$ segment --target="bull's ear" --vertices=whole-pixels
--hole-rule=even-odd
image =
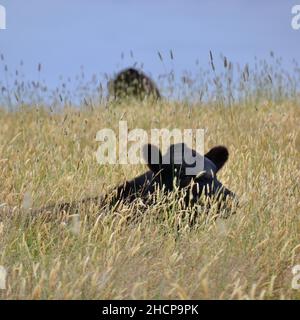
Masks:
[[[217,146],[213,148],[209,151],[209,152],[205,154],[205,157],[211,160],[216,166],[218,171],[220,170],[228,159],[229,155],[228,149],[224,146]]]
[[[160,149],[155,146],[150,144],[146,144],[148,145],[143,146],[143,156],[150,170],[154,172],[155,174],[159,173],[162,169],[162,155]]]

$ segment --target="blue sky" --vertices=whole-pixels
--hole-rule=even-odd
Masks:
[[[291,8],[298,0],[218,0],[109,0],[0,0],[0,4],[6,7],[7,15],[7,30],[0,30],[0,53],[4,54],[6,62],[10,69],[14,69],[22,59],[27,78],[36,78],[38,62],[42,63],[42,77],[50,84],[55,84],[60,75],[71,77],[78,73],[82,64],[87,74],[94,74],[112,73],[135,62],[144,62],[144,70],[155,76],[173,69],[179,73],[183,70],[193,70],[197,58],[202,67],[208,67],[210,49],[217,57],[221,52],[235,62],[244,63],[253,61],[254,56],[265,59],[272,49],[277,56],[281,56],[287,63],[298,56],[300,51],[300,30],[296,31],[291,28]],[[159,50],[164,58],[163,64],[158,57]],[[171,49],[174,54],[174,61],[168,56]],[[123,51],[124,58],[120,59]],[[134,54],[132,59],[130,51]]]

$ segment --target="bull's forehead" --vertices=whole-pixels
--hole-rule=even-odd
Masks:
[[[215,175],[217,171],[217,168],[215,164],[209,159],[204,156],[198,155],[197,154],[196,160],[194,157],[194,160],[192,164],[183,163],[183,169],[185,169],[185,173],[184,174],[193,176],[197,176],[200,172],[205,172],[211,175]]]
[[[206,172],[215,174],[217,172],[217,168],[215,164],[209,159],[205,157],[204,158],[204,171],[206,171]]]
[[[179,143],[171,146],[163,157],[163,163],[168,164],[173,164],[183,169],[191,169],[183,174],[192,175],[196,175],[202,171],[208,172],[209,173],[213,172],[214,174],[217,170],[216,165],[209,159],[183,144]]]
[[[202,156],[194,150],[188,147],[186,144],[182,143],[176,143],[178,144],[171,145],[163,157],[163,163],[168,164],[181,164],[189,166],[194,165],[197,161],[199,162],[203,161],[203,156]]]

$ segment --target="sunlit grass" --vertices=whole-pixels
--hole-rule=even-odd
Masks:
[[[1,177],[0,200],[0,264],[7,272],[5,290],[0,290],[0,298],[7,299],[103,299],[109,298],[174,299],[194,298],[199,299],[282,299],[300,298],[300,291],[292,290],[292,266],[300,264],[299,165],[299,124],[300,116],[299,105],[292,101],[277,103],[267,100],[256,104],[234,105],[228,108],[214,105],[177,103],[163,101],[156,104],[132,102],[106,108],[102,105],[74,110],[68,107],[61,113],[54,113],[40,107],[23,107],[14,112],[0,111],[0,173]],[[131,207],[123,206],[111,211],[98,212],[95,207],[82,207],[78,216],[56,217],[46,222],[41,218],[29,218],[31,207],[38,208],[49,204],[103,194],[112,187],[143,172],[146,168],[142,166],[98,165],[95,155],[98,145],[95,139],[97,131],[106,127],[117,130],[120,119],[127,120],[129,129],[142,128],[149,131],[153,128],[205,128],[205,150],[218,144],[226,145],[230,153],[229,161],[219,174],[222,182],[238,195],[241,205],[228,219],[213,219],[213,211],[199,218],[193,228],[185,218],[192,212],[184,212],[177,206],[175,197],[149,208],[144,208],[138,203]],[[132,222],[133,215],[141,218]]]

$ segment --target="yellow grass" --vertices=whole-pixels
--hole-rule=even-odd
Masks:
[[[133,102],[109,108],[99,107],[78,111],[69,109],[57,114],[39,108],[27,107],[11,113],[0,111],[0,265],[7,270],[6,289],[0,291],[0,299],[170,299],[295,299],[300,298],[300,290],[292,289],[292,267],[300,263],[300,215],[299,180],[300,176],[299,159],[300,148],[299,125],[300,116],[299,105],[288,101],[279,105],[267,101],[258,105],[234,106],[230,108],[196,105],[191,108],[183,104],[162,102],[155,104]],[[149,130],[153,128],[206,128],[205,141],[206,150],[218,144],[226,144],[230,153],[229,161],[219,174],[220,180],[240,198],[240,206],[229,219],[210,219],[209,215],[200,219],[194,228],[180,220],[182,215],[173,198],[173,206],[160,204],[142,211],[139,205],[117,209],[115,213],[103,217],[93,208],[83,208],[78,221],[76,217],[55,218],[47,223],[41,219],[29,220],[28,215],[31,207],[38,208],[47,204],[81,199],[87,196],[102,194],[111,187],[146,170],[143,166],[99,165],[94,155],[100,143],[95,141],[96,131],[107,127],[117,130],[120,119],[128,121],[129,129],[138,128]],[[136,223],[125,223],[127,217],[134,214],[144,216]]]

